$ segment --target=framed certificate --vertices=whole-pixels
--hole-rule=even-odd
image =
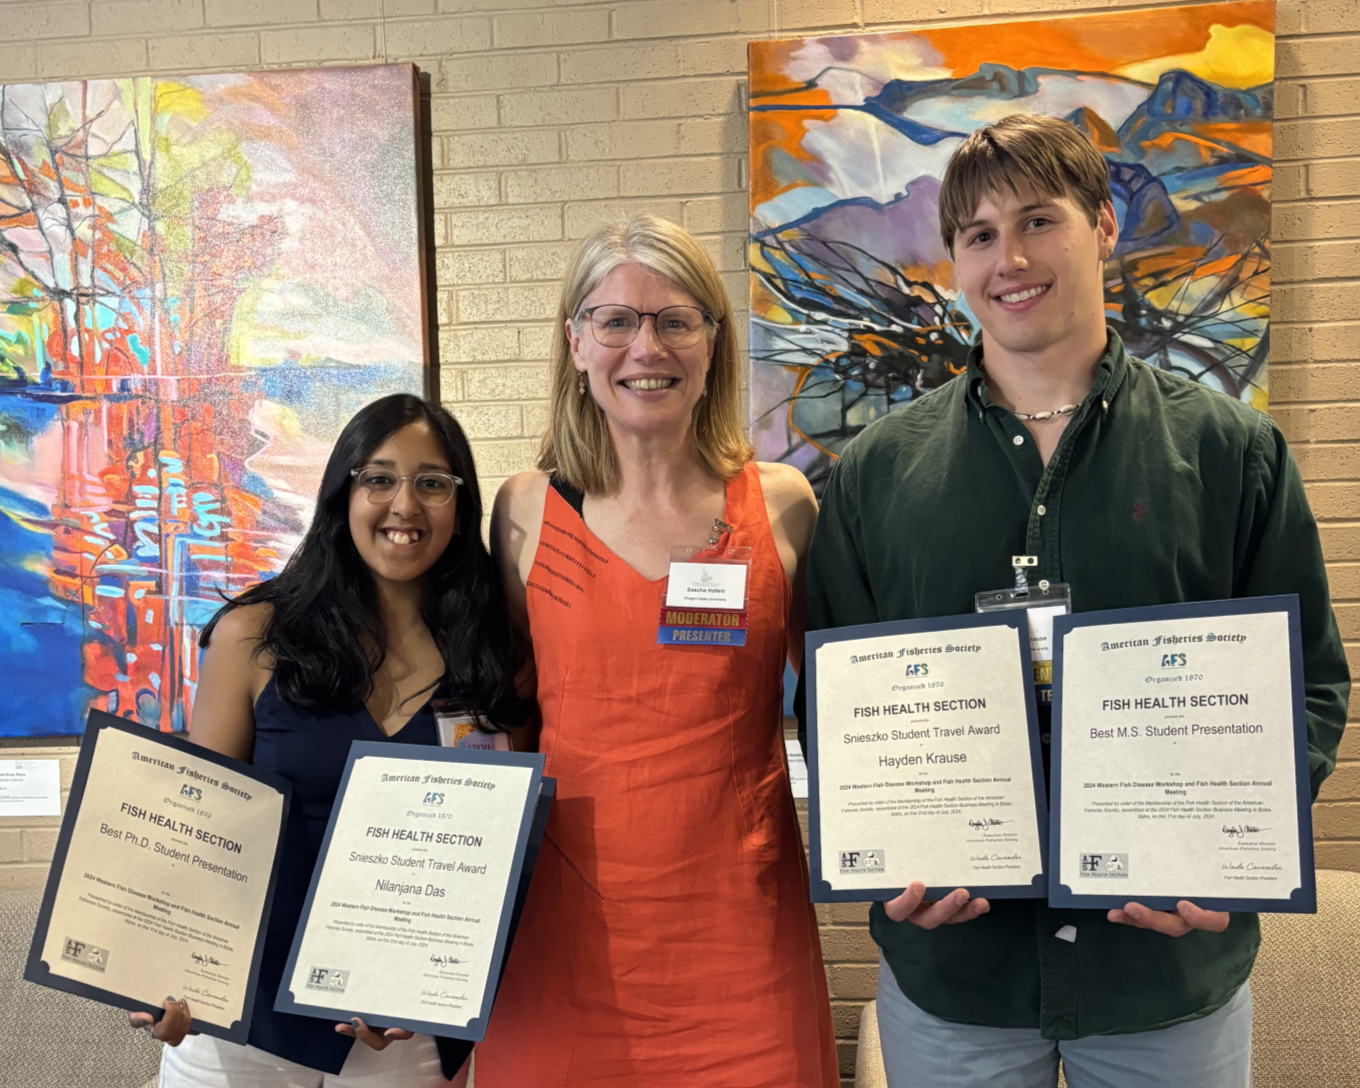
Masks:
[[[1135,901],[1156,909],[1172,909],[1183,899],[1209,910],[1311,912],[1316,909],[1306,727],[1298,598],[1292,595],[1077,614],[1055,619],[1055,706],[1052,725],[1051,905],[1058,907],[1111,908]]]
[[[275,1010],[339,1021],[359,1016],[371,1023],[479,1042],[484,1036],[512,930],[527,889],[536,820],[539,838],[546,815],[542,754],[357,742],[353,743],[275,1004]]]
[[[1016,611],[875,624],[813,632],[806,635],[807,705],[811,895],[813,902],[887,900],[915,881],[924,881],[929,898],[938,898],[960,886],[986,897],[1043,897],[1046,893],[1046,806],[1026,617]]]
[[[91,710],[24,975],[26,980],[126,1009],[159,1014],[166,995],[187,998],[196,1031],[245,1044],[291,793],[288,782],[169,734]]]

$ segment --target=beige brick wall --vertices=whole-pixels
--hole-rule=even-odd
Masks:
[[[558,274],[573,242],[601,218],[628,209],[652,209],[684,223],[708,244],[739,307],[744,305],[743,242],[746,220],[745,43],[753,38],[1011,18],[1154,5],[1116,0],[557,0],[0,0],[0,79],[4,82],[382,60],[415,61],[431,78],[439,363],[442,395],[470,432],[488,491],[507,475],[530,466],[545,417],[547,331]],[[1321,523],[1338,613],[1353,661],[1360,663],[1360,350],[1360,132],[1355,104],[1360,87],[1360,4],[1353,0],[1279,0],[1277,89],[1273,412],[1292,441]],[[825,945],[845,1069],[851,1069],[858,1002],[873,994],[873,952],[859,907],[823,911]],[[1316,814],[1319,864],[1360,870],[1360,730],[1349,728],[1338,771],[1325,788]],[[0,825],[0,886],[36,886],[51,848],[52,821],[31,820]]]

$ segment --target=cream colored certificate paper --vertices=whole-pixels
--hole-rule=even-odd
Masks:
[[[41,956],[50,974],[158,1008],[167,996],[186,998],[196,1025],[210,1024],[224,1030],[245,1022],[249,1007],[250,971],[261,927],[283,819],[284,795],[221,765],[118,728],[101,728],[99,733],[50,914]]]
[[[828,642],[815,648],[816,746],[820,872],[831,893],[904,888],[915,880],[930,888],[1032,889],[1043,868],[1027,700],[1032,674],[1014,625],[988,625]]]
[[[339,806],[290,979],[284,980],[294,1010],[355,1009],[389,1024],[438,1024],[459,1028],[481,1015],[533,772],[527,766],[465,763],[365,755],[355,760]]]
[[[1274,611],[1079,627],[1062,634],[1060,761],[1060,856],[1052,862],[1058,881],[1074,895],[1109,895],[1152,903],[1160,897],[1199,899],[1287,899],[1300,884],[1299,823],[1288,613]]]

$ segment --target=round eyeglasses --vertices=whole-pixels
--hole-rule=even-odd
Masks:
[[[351,475],[370,503],[378,504],[393,501],[403,481],[410,480],[417,500],[424,506],[433,507],[446,505],[454,496],[458,486],[464,482],[460,477],[444,472],[424,472],[406,475],[400,475],[381,468],[351,469]]]
[[[644,317],[652,317],[657,338],[666,347],[677,349],[692,347],[705,335],[706,327],[714,322],[711,314],[696,307],[681,305],[668,307],[657,313],[644,313],[623,305],[610,304],[592,307],[581,312],[589,319],[593,336],[603,347],[626,347],[636,340]]]

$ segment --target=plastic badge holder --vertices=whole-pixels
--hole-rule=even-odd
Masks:
[[[711,539],[707,545],[675,547],[671,549],[671,570],[663,596],[658,633],[658,644],[744,646],[749,613],[750,573],[753,552],[750,547],[722,547],[717,539]],[[715,597],[721,600],[722,606],[699,603],[671,602],[671,579],[678,564],[701,564],[708,568],[733,566],[742,567],[740,607],[730,607],[734,603],[720,594],[722,583],[731,584],[730,580],[712,576],[719,573],[711,569],[701,575],[703,582],[696,580],[695,585],[711,584]]]
[[[478,729],[474,719],[449,701],[437,700],[433,706],[440,746],[462,749],[509,751],[509,737],[503,733],[487,733]]]
[[[1035,585],[1029,585],[1028,571],[1037,566],[1037,556],[1012,556],[1016,584],[1011,588],[980,592],[975,595],[975,610],[980,613],[1027,610],[1032,664],[1037,702],[1042,705],[1050,705],[1052,700],[1053,648],[1052,622],[1055,616],[1071,614],[1070,585],[1041,580]]]

